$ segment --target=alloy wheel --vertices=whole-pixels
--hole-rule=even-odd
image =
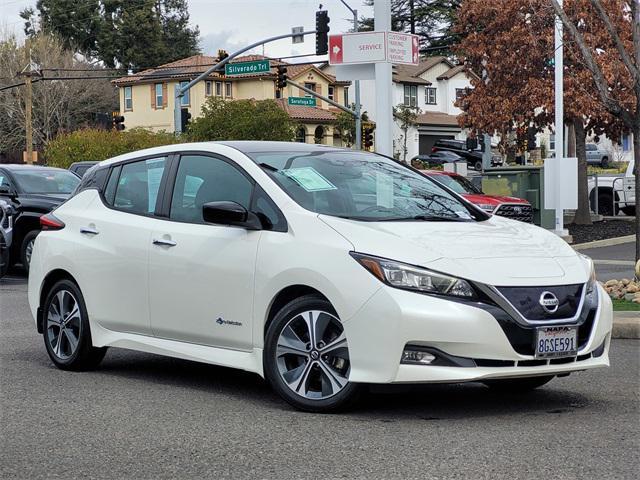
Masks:
[[[27,264],[30,264],[33,251],[34,244],[34,240],[32,238],[27,244],[25,250],[25,257]]]
[[[50,348],[54,355],[61,360],[65,360],[69,358],[75,353],[78,348],[79,342],[81,335],[81,319],[79,306],[78,302],[72,293],[67,290],[59,290],[51,301],[47,313],[47,341]]]
[[[296,394],[311,400],[321,400],[334,396],[347,386],[350,369],[348,346],[342,323],[332,314],[318,310],[309,310],[295,315],[280,332],[275,352],[278,371],[285,384]]]

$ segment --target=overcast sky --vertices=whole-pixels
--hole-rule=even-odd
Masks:
[[[329,12],[331,33],[347,32],[352,27],[351,14],[339,0],[327,0],[320,2],[316,0],[188,0],[191,23],[200,27],[203,53],[214,54],[221,47],[231,52],[241,47],[268,37],[290,32],[292,26],[303,26],[307,30],[315,29],[315,12],[321,2]],[[0,0],[0,29],[22,35],[23,22],[18,14],[25,7],[35,5],[36,0]],[[315,51],[315,39],[309,35],[303,44],[292,45],[291,40],[282,40],[265,46],[265,53],[269,56],[282,56],[309,53]],[[363,7],[363,0],[346,0],[353,8],[357,8],[362,15],[373,16],[372,7]],[[260,48],[254,52],[263,53]]]

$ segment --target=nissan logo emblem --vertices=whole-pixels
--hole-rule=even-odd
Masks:
[[[548,291],[543,291],[538,302],[547,313],[555,313],[558,309],[559,305],[559,301],[557,297],[552,292]]]

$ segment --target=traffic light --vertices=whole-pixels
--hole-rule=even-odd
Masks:
[[[328,53],[328,34],[330,30],[329,25],[330,19],[328,15],[328,12],[324,10],[316,11],[316,55],[324,55]]]
[[[189,108],[181,108],[181,132],[186,132],[192,116],[188,109]]]
[[[223,60],[229,56],[229,54],[225,51],[227,50],[219,49],[218,52],[218,60],[219,62]]]
[[[282,89],[286,87],[287,85],[287,69],[285,66],[279,65],[281,66],[277,66],[277,87],[278,89]]]
[[[527,147],[526,147],[528,151],[534,150],[537,148],[536,141],[536,131],[535,127],[528,127],[527,132]]]
[[[121,131],[125,129],[124,120],[125,122],[125,117],[121,115],[119,115],[119,112],[113,112],[112,115],[112,128],[118,131]]]
[[[373,142],[374,139],[373,134],[374,129],[372,124],[367,123],[363,123],[362,130],[362,140],[364,149],[368,150],[372,148],[374,143]]]

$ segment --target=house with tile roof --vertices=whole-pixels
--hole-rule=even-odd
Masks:
[[[418,108],[421,112],[418,116],[416,127],[409,129],[407,147],[407,161],[416,155],[429,153],[436,140],[449,138],[464,139],[466,135],[465,131],[458,126],[457,117],[462,111],[454,104],[459,97],[465,94],[466,89],[471,88],[471,78],[475,75],[463,66],[454,64],[444,56],[423,58],[417,66],[401,65],[393,65],[393,84],[392,103],[395,107],[400,104]],[[376,115],[375,81],[361,81],[361,95],[362,107],[375,122]],[[403,133],[397,124],[394,129],[394,153],[402,159]],[[332,68],[327,66],[322,69],[332,74]]]
[[[194,86],[182,99],[182,108],[188,109],[194,119],[199,116],[203,105],[209,97],[214,96],[231,101],[241,99],[253,99],[258,100],[275,99],[297,124],[295,141],[342,146],[342,141],[334,126],[338,109],[318,99],[315,107],[288,105],[288,97],[311,96],[299,89],[290,85],[281,90],[276,88],[276,66],[286,65],[288,78],[339,103],[349,105],[349,82],[338,82],[334,76],[313,65],[295,65],[271,59],[271,72],[227,76],[223,73],[214,73]],[[196,55],[113,80],[119,91],[120,112],[125,118],[125,124],[128,129],[139,127],[151,130],[172,132],[175,94],[176,87],[187,83],[218,62],[214,56]],[[259,55],[246,55],[233,60],[231,63],[266,59]]]

